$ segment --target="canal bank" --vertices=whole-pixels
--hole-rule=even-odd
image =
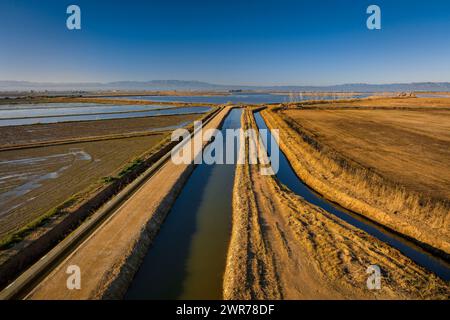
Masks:
[[[114,213],[79,246],[72,252],[70,256],[57,265],[54,270],[31,291],[27,299],[117,299],[123,297],[149,246],[160,228],[161,224],[195,166],[191,164],[176,165],[169,160],[164,163],[160,168],[122,203],[114,208]],[[80,290],[69,290],[66,285],[67,276],[66,271],[68,267],[73,265],[79,266],[81,273],[82,285]],[[228,106],[222,109],[205,125],[204,129],[219,128],[232,108]]]
[[[374,299],[448,299],[448,284],[431,272],[421,267],[399,251],[368,233],[361,230],[319,206],[310,202],[303,196],[289,189],[285,180],[278,176],[266,176],[259,174],[264,165],[247,163],[237,166],[233,199],[233,225],[224,283],[224,295],[225,299]],[[372,290],[369,284],[371,266],[378,266],[381,273],[381,286],[379,290]],[[246,112],[243,122],[244,127],[258,128],[252,114]],[[289,168],[288,163],[281,160],[279,173]]]
[[[448,262],[441,258],[433,255],[406,238],[376,223],[362,216],[352,212],[338,205],[328,201],[309,187],[296,175],[283,151],[280,150],[280,169],[276,175],[278,179],[292,191],[303,198],[310,203],[319,207],[336,216],[340,219],[359,229],[364,231],[381,241],[390,245],[421,266],[437,275],[445,281],[450,281],[450,267]],[[259,129],[269,129],[259,111],[254,114],[256,123]],[[271,139],[267,139],[267,150],[271,150]]]
[[[168,215],[125,296],[126,299],[222,299],[222,282],[231,227],[232,201],[232,192],[235,170],[235,164],[221,164],[209,165],[204,163],[197,166],[189,178]],[[221,130],[240,128],[242,109],[233,109],[225,119]],[[227,151],[224,144],[224,156]]]

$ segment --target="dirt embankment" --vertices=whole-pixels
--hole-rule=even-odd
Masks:
[[[389,181],[375,172],[350,159],[343,156],[328,146],[322,144],[306,131],[297,122],[275,109],[262,111],[262,114],[269,128],[275,128],[280,129],[280,146],[299,177],[307,184],[329,199],[351,210],[362,214],[373,220],[409,237],[445,255],[450,254],[450,208],[449,203],[428,198],[419,193],[409,192],[402,186]]]
[[[333,215],[309,203],[282,185],[272,176],[264,176],[260,174],[258,165],[237,165],[233,197],[233,226],[224,280],[224,299],[434,299],[448,299],[450,295],[450,287],[446,283],[417,265],[394,249],[365,233],[340,220]],[[369,290],[366,283],[368,276],[366,270],[371,265],[378,265],[382,270],[381,290]],[[255,125],[253,118],[248,111],[244,116],[243,128]]]

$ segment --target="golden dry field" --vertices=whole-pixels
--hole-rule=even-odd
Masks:
[[[337,101],[333,102],[325,101],[319,104],[307,103],[305,107],[318,108],[334,108],[338,109],[343,108],[353,108],[362,109],[360,108],[377,109],[384,108],[391,109],[430,109],[434,108],[445,109],[450,109],[450,98],[435,97],[417,98],[405,98],[401,97],[391,98],[387,98],[380,96],[374,96],[364,99],[358,99],[347,101]]]
[[[293,119],[305,129],[312,133],[317,140],[331,147],[346,157],[350,158],[384,176],[407,187],[408,189],[420,192],[437,198],[450,199],[450,111],[432,110],[427,111],[385,110],[289,110],[284,113]]]
[[[435,104],[429,105],[429,98],[413,98],[405,99],[394,98],[390,99],[361,100],[351,104],[352,108],[337,108],[335,104],[319,104],[306,107],[273,108],[262,113],[271,128],[280,128],[280,145],[300,178],[326,198],[394,230],[446,254],[450,253],[450,207],[449,198],[450,172],[447,167],[450,162],[450,99],[431,99]]]
[[[449,287],[445,282],[415,264],[397,250],[341,220],[332,214],[310,203],[287,188],[272,176],[264,176],[258,173],[258,166],[248,164],[248,157],[246,164],[237,166],[233,197],[233,226],[224,281],[224,298],[229,299],[424,299],[446,299]],[[377,264],[383,270],[387,270],[382,290],[369,291],[366,287],[366,265]],[[243,119],[243,126],[257,128],[251,112],[247,111]]]

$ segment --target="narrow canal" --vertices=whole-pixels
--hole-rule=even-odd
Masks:
[[[173,206],[148,252],[124,299],[222,299],[222,285],[231,230],[232,204],[232,193],[235,171],[235,165],[227,164],[213,165],[201,164],[196,167]],[[237,129],[241,127],[241,109],[233,109],[225,119],[221,130],[232,129]]]
[[[294,171],[284,154],[280,149],[279,170],[276,175],[278,179],[292,191],[299,195],[307,201],[335,215],[350,224],[362,230],[397,249],[416,263],[433,272],[446,281],[450,281],[450,266],[448,262],[427,252],[411,241],[398,235],[360,215],[351,212],[342,207],[328,201],[304,184]],[[257,125],[259,129],[268,129],[264,120],[258,111],[254,114]],[[272,139],[268,138],[266,148],[270,154],[270,142]]]

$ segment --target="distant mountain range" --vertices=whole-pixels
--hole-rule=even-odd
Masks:
[[[151,81],[124,81],[101,83],[96,82],[76,83],[31,82],[25,81],[0,81],[0,91],[92,91],[118,90],[137,91],[145,90],[152,91],[179,90],[177,91],[217,91],[240,90],[284,91],[325,91],[348,92],[356,92],[421,91],[450,91],[450,82],[431,82],[409,83],[375,84],[356,83],[327,86],[251,86],[229,85],[220,85],[197,81],[169,80],[153,80]]]

